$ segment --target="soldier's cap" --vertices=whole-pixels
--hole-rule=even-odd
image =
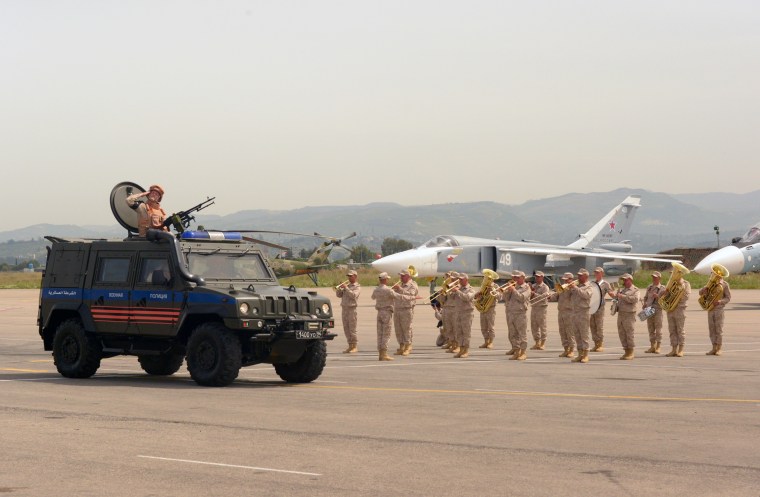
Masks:
[[[154,184],[150,186],[148,190],[149,192],[154,190],[158,192],[160,196],[159,200],[161,200],[164,194],[164,190],[161,185],[155,184]]]
[[[582,268],[576,273],[579,275],[589,275],[588,269]]]
[[[459,273],[455,271],[450,271],[449,276],[449,277],[453,278],[457,278],[459,277]]]
[[[564,273],[561,279],[564,280],[571,280],[575,277],[574,276],[572,273],[568,272],[565,273]]]
[[[514,278],[521,277],[525,277],[525,273],[521,271],[517,270],[516,270],[512,272],[512,277]]]
[[[354,270],[350,270],[345,274],[348,276],[356,276],[359,274]]]
[[[628,279],[632,280],[633,278],[631,274],[627,273],[626,273],[621,276],[621,279],[624,279],[622,280]]]
[[[654,277],[661,278],[661,273],[658,271],[654,271],[651,276]]]
[[[387,272],[383,272],[378,275],[379,280],[380,279],[388,279],[389,277],[388,273]]]
[[[545,276],[543,272],[541,271],[536,271],[535,274],[536,277],[541,277]]]
[[[604,273],[604,269],[601,267],[596,267],[594,270],[594,272],[599,272]]]
[[[458,277],[461,279],[469,279],[469,278],[468,274],[464,273],[458,273]]]
[[[398,273],[401,276],[409,276],[410,274],[408,270],[403,270]]]

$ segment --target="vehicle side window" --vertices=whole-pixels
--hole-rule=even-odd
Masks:
[[[171,274],[169,268],[169,263],[167,259],[163,258],[146,258],[142,260],[140,271],[139,283],[143,284],[158,285],[167,285],[171,279]]]
[[[96,283],[126,283],[129,276],[129,272],[130,258],[126,257],[105,257],[100,259],[96,278]]]

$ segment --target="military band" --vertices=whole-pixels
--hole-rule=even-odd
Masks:
[[[591,352],[603,352],[604,350],[603,344],[604,340],[604,324],[605,306],[601,305],[595,312],[591,313],[590,320],[590,325],[591,337],[594,343],[594,346],[591,350]],[[608,295],[608,294],[611,289],[610,283],[603,279],[604,275],[604,270],[601,266],[594,269],[594,276],[596,284],[600,287],[602,296]]]
[[[343,328],[349,346],[342,352],[346,353],[356,353],[358,349],[357,318],[357,310],[358,300],[361,290],[361,286],[357,281],[358,273],[354,270],[349,270],[347,273],[348,280],[342,283],[336,287],[336,296],[341,299],[342,319]]]
[[[642,312],[651,309],[651,313],[646,319],[647,326],[650,343],[650,348],[644,352],[649,353],[659,354],[662,340],[663,312],[658,300],[665,290],[665,286],[661,284],[661,272],[655,271],[651,274],[652,282],[646,289],[644,298],[642,304]]]
[[[550,291],[549,287],[544,281],[545,274],[540,271],[535,271],[535,281],[531,286],[531,309],[530,318],[531,332],[535,343],[530,350],[544,350],[547,338],[547,324],[546,319],[549,300],[548,298]]]
[[[396,336],[399,346],[395,354],[406,356],[410,354],[412,350],[413,340],[413,329],[412,325],[414,314],[414,310],[419,293],[417,283],[412,279],[408,270],[403,270],[399,273],[400,281],[391,288],[400,296],[395,300],[394,315],[394,327]]]
[[[454,358],[465,358],[469,356],[469,352],[472,322],[475,309],[474,300],[476,292],[469,283],[469,276],[464,273],[459,273],[459,288],[453,291],[451,295],[455,301],[455,306],[456,323],[455,328],[456,342],[459,347],[459,351],[455,354]]]
[[[624,351],[624,355],[619,358],[622,360],[630,360],[634,358],[634,332],[636,317],[636,307],[639,301],[639,289],[633,285],[633,276],[627,273],[620,277],[624,285],[618,289],[614,297],[617,301],[618,308],[617,315],[617,324],[620,341]]]

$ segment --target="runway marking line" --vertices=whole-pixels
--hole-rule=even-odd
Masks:
[[[332,389],[341,390],[417,393],[466,394],[470,395],[477,394],[511,396],[551,397],[617,400],[671,401],[688,402],[748,403],[755,403],[760,404],[760,399],[703,398],[693,397],[671,397],[637,396],[590,394],[580,394],[553,392],[537,392],[481,389],[469,390],[425,389],[380,387],[346,386],[289,384],[284,386],[296,388]]]
[[[0,371],[18,372],[37,373],[47,373],[51,371],[47,370],[25,369],[13,368],[0,368]]]
[[[322,476],[321,474],[288,470],[269,468],[227,464],[201,461],[180,459],[143,455],[139,455],[136,457],[140,458],[187,463],[214,466],[231,468],[248,469],[260,471],[283,473],[311,476]]]

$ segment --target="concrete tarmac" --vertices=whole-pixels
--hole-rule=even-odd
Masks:
[[[319,290],[334,297],[338,338],[329,344],[328,365],[317,382],[292,387],[279,380],[270,364],[244,368],[235,384],[224,388],[198,387],[183,368],[173,377],[152,377],[142,372],[135,357],[106,358],[96,376],[82,380],[65,379],[56,372],[50,353],[44,351],[36,329],[37,290],[0,290],[0,494],[15,496],[513,496],[756,496],[760,495],[760,291],[736,290],[726,312],[723,357],[705,356],[709,346],[706,317],[693,296],[687,312],[687,343],[683,359],[643,353],[649,345],[645,323],[636,322],[636,359],[624,362],[613,315],[605,318],[606,352],[592,353],[588,365],[557,357],[561,350],[556,324],[556,304],[550,304],[548,350],[528,352],[528,361],[508,361],[504,306],[498,306],[495,350],[473,349],[468,359],[457,359],[434,346],[437,330],[431,309],[422,305],[416,309],[414,353],[391,362],[377,361],[375,317],[370,288],[363,289],[359,310],[359,354],[341,354],[346,344],[339,321],[340,309],[331,290]],[[473,330],[473,345],[482,343],[477,318]]]

